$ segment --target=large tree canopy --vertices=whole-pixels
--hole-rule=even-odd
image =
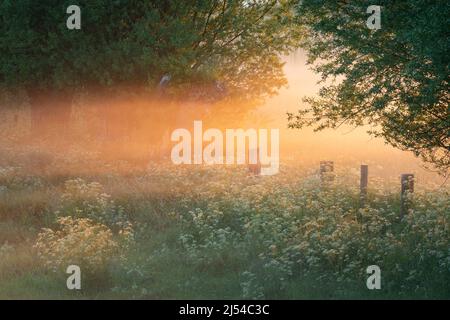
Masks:
[[[30,91],[46,92],[50,91],[69,92],[80,89],[95,92],[100,89],[137,88],[154,88],[164,74],[170,74],[174,85],[182,91],[201,83],[218,80],[225,84],[230,93],[249,98],[262,97],[272,93],[285,82],[279,56],[289,51],[296,43],[298,32],[294,23],[293,0],[267,0],[263,1],[235,0],[155,1],[127,0],[60,0],[5,0],[0,2],[0,85],[10,87],[23,87]],[[66,21],[69,16],[66,12],[68,5],[77,5],[81,8],[82,18],[81,30],[67,30]]]
[[[413,152],[427,161],[432,163],[444,172],[450,167],[449,48],[450,44],[448,22],[450,15],[450,3],[446,1],[410,0],[398,1],[379,0],[375,3],[381,6],[381,30],[371,30],[365,25],[369,15],[365,10],[375,2],[362,0],[348,1],[303,0],[298,7],[300,24],[307,28],[308,37],[302,44],[309,54],[309,63],[313,65],[314,70],[322,75],[323,85],[317,98],[305,98],[309,108],[300,110],[298,114],[289,114],[289,127],[300,128],[306,125],[315,126],[316,131],[325,128],[335,128],[344,123],[357,126],[365,124],[373,125],[372,133],[383,138],[393,146]]]

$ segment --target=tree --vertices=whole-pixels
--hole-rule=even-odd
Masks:
[[[409,0],[401,1],[380,0],[376,3],[381,6],[381,30],[370,30],[365,24],[370,15],[365,12],[374,1],[331,1],[303,0],[298,8],[299,22],[307,31],[308,36],[301,44],[308,52],[308,62],[313,65],[314,70],[322,76],[322,87],[317,98],[306,98],[305,102],[310,106],[305,110],[300,110],[298,114],[288,114],[289,126],[293,128],[300,128],[304,126],[314,126],[317,131],[326,128],[335,128],[345,123],[356,126],[370,124],[374,127],[369,133],[382,137],[393,146],[413,152],[445,173],[450,165],[450,135],[449,90],[449,40],[448,18],[450,14],[450,4],[446,1]]]
[[[296,43],[299,33],[293,22],[295,15],[292,9],[295,2],[288,0],[206,0],[184,1],[96,0],[63,0],[59,1],[47,0],[5,0],[0,3],[0,84],[3,88],[26,88],[34,111],[34,124],[44,123],[39,114],[45,113],[57,116],[62,124],[66,124],[70,102],[76,92],[81,91],[104,97],[119,93],[152,91],[166,73],[171,77],[169,94],[181,96],[197,87],[218,81],[225,86],[229,95],[247,99],[259,99],[272,94],[285,83],[280,55],[289,52]],[[66,26],[67,15],[66,8],[74,4],[78,5],[82,11],[81,30],[69,30]]]

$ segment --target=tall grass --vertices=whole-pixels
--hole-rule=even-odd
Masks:
[[[32,172],[24,165],[4,165],[0,170],[0,298],[219,298],[264,298],[268,299],[341,298],[450,298],[450,202],[448,187],[428,189],[422,184],[417,192],[411,195],[411,210],[404,218],[399,217],[398,185],[372,177],[365,207],[360,207],[356,171],[342,167],[334,183],[323,186],[315,170],[292,165],[283,167],[279,175],[268,177],[251,176],[243,167],[208,167],[153,165],[144,170],[133,170],[125,163],[110,163],[106,170],[95,170],[101,163],[90,162],[88,171],[83,164],[72,164],[64,174],[65,163],[56,161],[51,167]],[[70,291],[65,286],[64,263],[80,264],[82,271],[82,291]],[[381,269],[382,289],[371,291],[366,288],[366,267],[377,264]],[[66,230],[77,230],[77,236],[61,232],[60,219],[69,217],[71,227]],[[88,262],[101,256],[101,268]],[[103,241],[112,241],[114,249],[106,250]],[[102,230],[102,239],[96,236],[95,230]],[[47,256],[38,250],[43,247],[48,249]],[[124,244],[123,231],[129,235]],[[72,243],[71,236],[78,240]]]

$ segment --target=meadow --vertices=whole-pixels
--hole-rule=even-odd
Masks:
[[[450,298],[450,186],[419,184],[410,198],[409,212],[402,218],[399,214],[399,190],[398,177],[392,177],[392,181],[370,176],[367,201],[361,206],[358,187],[359,173],[355,168],[338,166],[334,182],[325,185],[321,183],[316,167],[306,166],[294,161],[281,163],[279,174],[272,176],[255,176],[244,166],[179,166],[155,162],[142,168],[125,161],[105,161],[97,153],[78,151],[53,154],[38,149],[2,147],[0,155],[0,299],[79,299],[301,299]],[[71,264],[80,265],[82,272],[82,290],[68,290],[66,286],[66,267]],[[368,290],[366,286],[368,265],[378,265],[382,271],[381,290]]]

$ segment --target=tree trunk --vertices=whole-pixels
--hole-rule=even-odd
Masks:
[[[64,136],[68,133],[70,126],[70,121],[72,106],[72,95],[65,93],[56,93],[49,91],[40,91],[36,90],[28,92],[30,100],[31,114],[31,132],[34,137],[39,137],[43,136],[54,135],[59,137]]]

